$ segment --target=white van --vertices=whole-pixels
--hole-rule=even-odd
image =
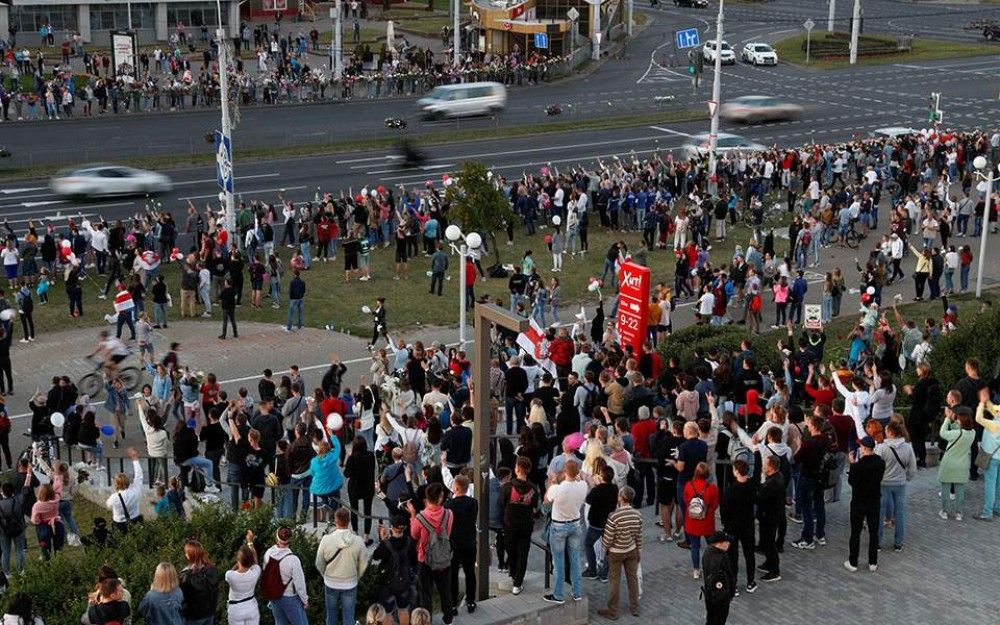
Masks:
[[[479,82],[437,86],[425,96],[417,101],[417,105],[424,117],[428,119],[438,119],[479,115],[490,115],[502,110],[506,103],[506,89],[502,84],[491,82]]]

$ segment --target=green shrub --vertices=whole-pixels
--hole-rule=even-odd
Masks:
[[[184,566],[183,543],[192,538],[202,542],[220,573],[220,589],[217,623],[225,622],[228,587],[221,578],[233,566],[237,549],[244,541],[246,530],[251,529],[260,538],[265,550],[274,542],[274,533],[277,527],[270,508],[234,513],[220,506],[205,506],[194,513],[189,520],[171,519],[156,519],[137,525],[125,536],[118,536],[114,547],[66,548],[48,562],[29,559],[23,576],[12,576],[10,593],[24,591],[32,597],[36,611],[50,623],[76,623],[87,608],[87,594],[93,590],[98,569],[105,564],[112,566],[124,581],[133,598],[132,607],[134,611],[150,586],[156,565],[162,561],[172,562],[179,572]],[[308,616],[311,623],[324,622],[324,583],[314,564],[318,540],[297,529],[290,546],[302,561],[310,598]],[[376,598],[381,581],[376,567],[369,567],[359,586],[357,606],[359,619]],[[262,624],[273,624],[273,619],[265,601],[258,595]],[[138,625],[145,621],[137,614],[132,621]]]
[[[929,358],[932,371],[944,388],[949,388],[965,375],[964,362],[971,357],[980,360],[980,376],[987,380],[996,373],[996,368],[1000,360],[1000,306],[991,306],[986,311],[967,318],[962,314],[960,325],[955,331],[941,337],[935,344]],[[969,307],[979,306],[971,301],[963,304]]]
[[[780,369],[783,359],[777,348],[778,335],[774,334],[760,335],[750,334],[743,325],[714,326],[710,325],[693,325],[675,332],[661,345],[661,354],[664,358],[677,357],[682,367],[686,366],[692,361],[695,350],[700,348],[704,353],[711,348],[716,348],[721,355],[740,351],[740,345],[743,340],[749,339],[758,368],[767,364],[772,370]]]

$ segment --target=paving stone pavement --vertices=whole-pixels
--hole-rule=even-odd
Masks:
[[[859,572],[850,574],[842,565],[847,558],[849,496],[827,506],[827,546],[811,551],[799,551],[787,545],[781,557],[782,581],[768,584],[761,582],[754,595],[741,590],[745,584],[745,569],[741,554],[739,575],[741,594],[732,604],[729,622],[775,625],[823,624],[844,621],[890,625],[930,624],[944,620],[952,624],[971,625],[996,619],[995,582],[1000,566],[1000,522],[986,523],[971,518],[982,506],[982,482],[971,483],[967,490],[965,521],[942,521],[937,515],[939,504],[936,468],[921,470],[910,486],[907,513],[907,534],[903,553],[895,553],[890,549],[879,554],[879,571],[871,574],[866,566],[867,539],[863,534]],[[655,618],[658,623],[698,623],[705,619],[704,605],[699,598],[699,581],[692,580],[690,554],[673,544],[656,543],[657,529],[650,520],[644,534],[646,539],[642,554],[643,590],[640,606],[643,620]],[[585,580],[585,589],[590,599],[591,623],[608,623],[595,614],[606,602],[607,584]],[[801,526],[790,522],[786,542],[797,539]],[[623,579],[622,610],[628,608]],[[618,622],[639,621],[625,613]],[[645,508],[643,518],[651,519],[651,508]]]

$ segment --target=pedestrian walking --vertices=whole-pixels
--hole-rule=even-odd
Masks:
[[[232,326],[233,339],[239,339],[238,332],[235,316],[236,302],[237,295],[231,279],[227,278],[224,282],[223,288],[219,295],[220,307],[222,311],[223,323],[221,335],[219,337],[220,341],[226,339],[228,325]]]

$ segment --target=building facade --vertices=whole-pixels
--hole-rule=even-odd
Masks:
[[[40,0],[14,0],[13,7],[0,3],[0,38],[9,38],[10,27],[15,28],[17,43],[33,47],[40,43],[39,30],[44,25],[51,25],[57,45],[77,31],[85,42],[106,45],[110,42],[109,33],[117,30],[124,31],[132,27],[141,43],[167,40],[171,33],[176,32],[178,24],[183,24],[187,35],[200,36],[201,26],[206,25],[211,36],[220,23],[215,0],[172,0],[161,2],[122,2],[115,0]],[[221,2],[222,12],[222,23],[230,37],[237,35],[240,21],[239,1],[225,0]]]

